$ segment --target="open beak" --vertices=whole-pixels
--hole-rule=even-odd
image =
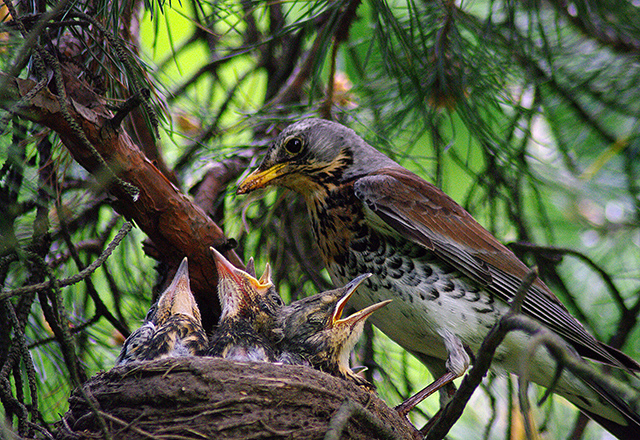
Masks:
[[[255,302],[257,297],[268,289],[273,285],[270,278],[270,268],[268,264],[263,275],[259,280],[250,274],[232,265],[222,254],[212,247],[211,247],[219,277],[218,295],[223,311],[223,317],[232,316],[238,313],[246,307]]]
[[[234,266],[219,252],[214,247],[209,247],[213,254],[220,279],[221,278],[230,278],[240,285],[250,284],[255,290],[263,290],[269,288],[273,284],[270,277],[270,265],[267,263],[265,271],[259,280],[250,274]]]
[[[258,281],[260,284],[265,285],[269,285],[273,284],[271,280],[271,269],[269,264],[267,261],[265,268],[265,270],[262,275]]]
[[[372,314],[377,310],[389,304],[393,300],[384,300],[386,301],[379,302],[369,306],[353,314],[346,318],[336,320],[334,325],[339,326],[344,325],[349,326],[353,329],[358,323],[365,320]]]
[[[273,166],[268,169],[263,170],[259,167],[245,178],[243,182],[239,186],[236,192],[238,194],[245,194],[260,188],[263,188],[269,185],[271,181],[285,173],[286,164],[282,163]]]
[[[349,282],[345,287],[345,292],[343,296],[337,303],[331,319],[331,327],[333,327],[340,319],[345,306],[350,298],[358,287],[368,278],[373,274],[369,273],[366,273],[361,275],[360,275]]]

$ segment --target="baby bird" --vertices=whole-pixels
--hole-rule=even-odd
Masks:
[[[209,349],[206,355],[240,361],[256,361],[273,362],[276,357],[274,346],[270,338],[276,317],[283,306],[283,302],[276,290],[270,278],[270,267],[268,263],[260,279],[256,279],[253,275],[235,267],[221,254],[211,247],[213,253],[219,278],[218,283],[218,294],[222,310],[218,327],[210,339]],[[256,269],[248,269],[255,273]]]
[[[207,348],[207,341],[206,334],[201,324],[201,317],[199,309],[190,288],[188,261],[185,256],[178,268],[170,285],[161,295],[156,303],[152,305],[146,317],[144,325],[135,331],[127,338],[115,363],[116,367],[132,362],[159,359],[167,357],[191,356],[200,354]]]
[[[281,352],[278,360],[282,363],[308,365],[332,375],[349,380],[370,390],[376,389],[369,382],[353,373],[349,366],[349,356],[362,332],[365,320],[374,312],[390,303],[390,299],[369,306],[345,318],[341,318],[345,305],[360,284],[371,275],[367,273],[359,276],[343,287],[333,290],[320,293],[294,302],[280,311],[275,331],[282,336],[279,345]]]

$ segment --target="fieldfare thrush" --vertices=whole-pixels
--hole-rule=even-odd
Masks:
[[[135,331],[127,338],[115,363],[116,367],[131,362],[159,359],[167,357],[192,356],[199,355],[205,350],[208,344],[206,334],[201,324],[201,317],[199,309],[190,288],[188,262],[186,256],[178,268],[171,283],[161,295],[157,301],[150,309],[146,317],[144,325]]]
[[[240,361],[258,361],[271,362],[276,360],[276,354],[271,337],[275,321],[280,309],[284,305],[270,278],[270,267],[268,263],[263,274],[260,279],[256,279],[253,275],[234,266],[219,252],[212,248],[218,274],[218,294],[222,310],[218,327],[211,336],[209,349],[206,355]]]
[[[356,309],[391,298],[394,302],[371,317],[371,321],[392,339],[419,358],[443,385],[464,374],[470,362],[469,350],[475,354],[487,333],[506,311],[528,269],[512,252],[489,233],[472,216],[441,190],[401,166],[368,144],[352,130],[337,123],[318,119],[306,119],[290,125],[276,138],[259,167],[242,182],[237,192],[241,194],[271,185],[283,186],[301,194],[305,199],[314,235],[333,282],[340,285],[358,275],[369,272],[373,274],[351,300]],[[587,332],[540,279],[536,279],[525,299],[522,312],[563,338],[580,355],[603,363],[638,371],[640,365],[624,354],[598,341]],[[593,389],[566,372],[555,383],[556,362],[543,350],[538,350],[528,363],[531,380],[546,387],[554,383],[553,390],[596,418],[600,417],[639,433],[640,417],[620,398]],[[531,336],[521,332],[510,332],[496,353],[492,368],[516,373]]]
[[[369,382],[353,373],[349,366],[349,356],[362,333],[365,320],[377,310],[387,305],[391,300],[383,301],[369,306],[342,319],[342,313],[347,303],[358,287],[371,274],[365,274],[357,277],[343,287],[318,294],[298,300],[283,308],[279,313],[275,331],[281,338],[278,345],[281,352],[278,361],[287,364],[308,365],[334,376],[349,380],[369,390],[375,389]]]

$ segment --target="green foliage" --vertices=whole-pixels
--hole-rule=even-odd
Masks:
[[[137,90],[150,87],[153,99],[145,114],[151,127],[155,114],[164,115],[156,148],[176,172],[185,192],[196,187],[212,163],[236,160],[253,167],[275,132],[297,117],[322,114],[351,126],[373,145],[441,187],[504,242],[522,242],[512,248],[529,263],[538,265],[544,278],[572,312],[601,340],[619,343],[631,357],[640,358],[639,330],[636,325],[640,251],[640,144],[638,140],[640,12],[631,2],[536,2],[366,1],[348,16],[349,1],[227,1],[144,2],[139,35],[133,1],[68,2],[65,17],[83,22],[76,26],[60,26],[36,39],[41,47],[55,46],[62,60],[66,40],[81,43],[83,71],[97,91],[117,103]],[[102,187],[71,161],[57,137],[37,125],[6,115],[12,122],[0,138],[0,210],[0,277],[4,292],[48,279],[60,280],[81,271],[72,254],[85,266],[95,259],[123,224],[110,207]],[[119,246],[113,256],[86,281],[59,290],[81,368],[89,376],[110,367],[119,349],[115,321],[129,331],[139,324],[152,300],[156,264],[142,250],[144,235],[137,229]],[[238,239],[241,258],[255,257],[259,273],[268,261],[286,301],[330,287],[310,236],[303,204],[294,195],[275,192],[236,198],[233,178],[209,212],[230,237]],[[31,396],[28,381],[11,383],[11,395],[27,395],[42,416],[32,415],[32,423],[52,424],[67,407],[66,399],[74,384],[66,358],[43,313],[40,295],[8,299],[16,311],[28,315],[25,335],[38,379],[36,396]],[[482,393],[478,392],[451,438],[507,438],[513,422],[512,383],[492,376]],[[368,373],[378,384],[380,396],[393,406],[431,380],[423,367],[376,330],[372,338],[377,366]],[[18,28],[4,24],[0,63],[3,72],[38,76],[35,62],[20,64],[20,53],[38,56],[34,45],[27,47]],[[558,398],[534,411],[550,438],[567,438],[575,411]],[[413,416],[418,427],[438,410],[437,398],[432,398]],[[50,241],[39,266],[31,254],[43,238]],[[19,415],[2,400],[9,424],[19,425]],[[91,290],[96,291],[114,320],[99,312]],[[604,438],[601,430],[594,426],[582,438]],[[44,180],[43,168],[54,163],[53,178]],[[37,14],[52,10],[46,4],[44,10],[19,10],[20,14]],[[91,14],[104,28],[92,25],[83,14]],[[16,333],[2,334],[2,342],[15,341]],[[553,251],[544,246],[574,249],[576,253]],[[357,348],[355,363],[362,362],[363,347]],[[43,217],[48,221],[43,234],[38,228]],[[334,82],[339,72],[349,81]],[[7,349],[2,349],[1,363],[6,362]],[[333,81],[333,96],[326,92]],[[49,152],[40,146],[50,141]]]

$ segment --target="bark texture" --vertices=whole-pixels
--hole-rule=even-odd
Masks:
[[[228,242],[221,228],[212,221],[210,217],[166,177],[132,140],[125,130],[111,123],[113,113],[107,108],[105,100],[84,83],[79,80],[73,66],[63,66],[67,93],[66,111],[84,133],[85,139],[68,123],[58,97],[44,87],[19,109],[20,113],[31,120],[39,122],[57,132],[74,159],[97,178],[99,182],[108,186],[110,192],[115,196],[112,206],[126,217],[133,220],[152,240],[153,246],[146,246],[145,251],[152,256],[176,268],[184,255],[189,258],[191,286],[202,313],[203,323],[206,329],[211,329],[218,319],[220,309],[217,297],[217,274],[209,246],[215,246],[237,267],[245,267],[237,255],[228,248]],[[25,97],[35,86],[35,82],[27,79],[11,79],[5,92],[15,100]],[[119,178],[139,189],[139,197],[135,200],[114,182],[98,160],[99,155]],[[94,151],[88,149],[87,142],[93,147]]]

